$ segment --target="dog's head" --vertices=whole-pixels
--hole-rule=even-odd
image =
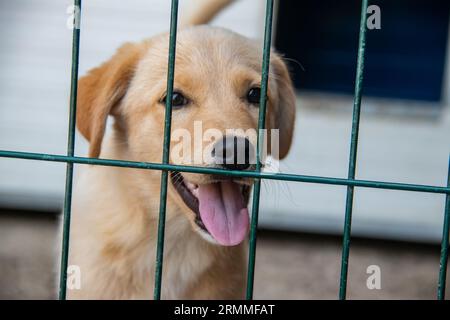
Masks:
[[[160,162],[162,157],[162,146],[164,130],[165,101],[172,98],[172,116],[170,162],[174,164],[203,166],[237,170],[252,170],[254,165],[259,109],[262,51],[257,43],[229,31],[210,27],[192,27],[179,32],[177,42],[174,87],[173,97],[166,97],[168,48],[168,35],[164,34],[139,44],[126,44],[107,62],[89,72],[79,83],[77,122],[79,131],[90,141],[89,156],[99,157],[108,114],[115,118],[114,128],[118,133],[128,158],[137,161]],[[243,241],[248,232],[249,216],[247,207],[252,181],[248,179],[227,177],[217,175],[170,172],[169,195],[191,222],[193,228],[205,238],[223,245],[235,245]],[[268,91],[266,128],[278,130],[279,141],[276,158],[284,158],[288,152],[291,144],[295,114],[295,95],[286,65],[276,53],[272,53],[271,58]],[[274,154],[275,147],[272,143],[267,150]]]

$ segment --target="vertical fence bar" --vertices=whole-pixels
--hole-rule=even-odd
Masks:
[[[256,162],[256,170],[261,171],[261,156],[260,152],[264,138],[263,130],[265,126],[267,94],[270,60],[271,41],[272,29],[273,5],[273,0],[267,0],[266,7],[265,27],[262,70],[261,91],[258,126]],[[250,238],[247,282],[246,299],[251,300],[253,296],[254,273],[255,265],[256,243],[256,238],[259,210],[260,194],[261,180],[255,178],[253,197]]]
[[[357,66],[355,84],[355,92],[353,108],[353,112],[351,136],[350,152],[349,159],[348,179],[355,179],[358,139],[359,132],[360,114],[362,93],[362,89],[364,73],[364,63],[366,39],[366,16],[368,4],[368,0],[362,0],[359,36]],[[354,191],[354,186],[348,186],[347,189],[345,218],[344,224],[341,268],[339,298],[343,300],[346,298],[348,267],[350,241]]]
[[[165,122],[162,164],[168,164],[169,160],[171,124],[172,112],[172,100],[174,80],[175,65],[176,45],[178,10],[178,0],[172,0],[169,43],[168,71],[165,113]],[[167,193],[168,171],[164,169],[161,173],[160,204],[159,213],[158,232],[155,275],[154,299],[158,301],[161,297],[162,270],[163,266],[164,240],[165,228]]]
[[[444,300],[445,298],[446,280],[448,259],[449,241],[449,235],[450,213],[450,194],[447,193],[446,196],[443,231],[441,245],[440,267],[439,276],[438,287],[438,291],[437,300]],[[447,186],[450,187],[450,156],[449,158],[448,171]]]
[[[78,83],[79,48],[80,36],[80,29],[79,29],[81,14],[81,0],[74,0],[74,24],[73,29],[72,52],[71,82],[70,97],[70,106],[69,119],[68,138],[67,155],[71,157],[74,156],[75,140],[76,118],[77,93]],[[63,230],[62,241],[61,264],[59,290],[59,300],[66,300],[67,282],[67,273],[69,250],[70,227],[73,177],[73,163],[67,163],[66,168],[66,174],[65,195],[63,213]]]

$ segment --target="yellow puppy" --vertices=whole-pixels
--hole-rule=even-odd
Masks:
[[[172,138],[180,132],[195,135],[199,124],[202,134],[210,129],[222,134],[223,139],[217,139],[212,143],[189,141],[187,145],[192,151],[176,157],[177,142],[171,142],[171,163],[245,170],[253,169],[249,159],[254,152],[255,138],[240,134],[229,136],[227,129],[255,130],[257,126],[262,54],[259,44],[235,33],[219,28],[195,25],[207,22],[231,0],[200,1],[185,19],[177,38],[172,125]],[[68,291],[68,297],[74,299],[150,299],[153,295],[161,171],[95,166],[84,166],[78,178],[74,192],[69,264],[79,266],[81,271],[81,288]],[[239,299],[244,297],[246,266],[246,241],[249,225],[247,204],[252,181],[248,179],[232,179],[218,176],[171,172],[168,192],[162,288],[162,299]],[[82,77],[79,82],[77,124],[79,130],[90,143],[89,156],[96,157],[161,163],[166,93],[168,49],[168,34],[162,34],[140,43],[128,43],[121,47],[111,59]],[[295,114],[295,97],[289,73],[283,61],[275,52],[271,54],[266,127],[279,130],[279,158],[284,158],[290,147]],[[216,161],[231,149],[235,150],[239,141],[243,142],[246,151],[243,164],[236,161]],[[106,122],[109,115],[115,119],[112,132],[104,137]],[[199,152],[211,155],[194,162]]]

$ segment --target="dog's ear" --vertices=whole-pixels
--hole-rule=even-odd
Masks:
[[[278,55],[274,54],[272,61],[272,70],[271,75],[273,75],[276,81],[277,93],[276,105],[274,107],[274,114],[272,120],[272,127],[275,129],[279,129],[279,159],[283,159],[288,154],[292,140],[295,121],[296,107],[296,97],[292,81],[287,67],[284,61]]]
[[[88,74],[81,78],[78,83],[77,106],[77,128],[90,143],[89,152],[89,157],[99,157],[108,115],[112,113],[125,94],[134,73],[136,65],[143,51],[142,45],[128,43],[119,48],[112,58],[100,66],[89,71]]]

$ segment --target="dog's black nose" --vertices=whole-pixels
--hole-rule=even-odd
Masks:
[[[252,144],[247,138],[234,136],[224,136],[223,139],[215,143],[212,151],[212,155],[215,163],[221,166],[226,169],[233,170],[245,170],[249,168],[253,162],[254,156],[254,149]]]

